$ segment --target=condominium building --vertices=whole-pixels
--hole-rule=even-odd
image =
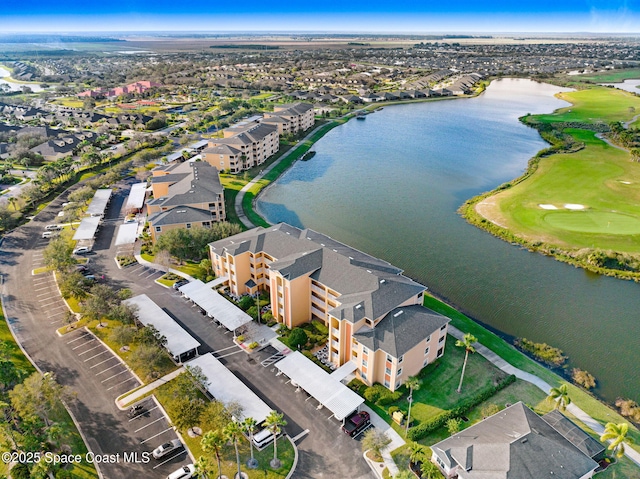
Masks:
[[[271,124],[277,126],[280,135],[291,134],[295,134],[299,132],[304,131],[312,127],[315,121],[313,105],[308,103],[297,103],[284,105],[275,106],[273,112],[265,112],[262,123]]]
[[[444,354],[448,319],[422,306],[424,286],[402,275],[402,270],[385,261],[373,257],[310,229],[303,230],[283,223],[269,228],[257,228],[210,244],[210,256],[216,276],[225,277],[230,291],[234,295],[253,294],[260,290],[269,291],[274,318],[291,329],[314,319],[323,322],[329,329],[328,345],[329,360],[337,366],[351,362],[358,377],[368,385],[378,382],[395,391],[408,377],[416,374],[425,366]]]
[[[223,190],[217,170],[205,162],[184,162],[152,170],[151,185],[154,198],[147,202],[148,217],[153,244],[162,233],[169,230],[179,228],[210,227],[212,223],[226,220],[226,215]]]
[[[203,160],[220,170],[226,170],[232,173],[236,173],[260,165],[279,150],[279,135],[277,126],[250,121],[224,131],[224,138],[214,138],[209,141],[209,147],[202,152]]]

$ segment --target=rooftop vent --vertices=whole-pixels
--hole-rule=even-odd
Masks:
[[[362,305],[360,304],[359,304],[355,306],[355,309],[361,309]]]
[[[380,284],[383,284],[387,281],[385,279],[381,279],[380,282]]]
[[[399,311],[393,315],[395,316],[393,317],[397,317],[399,316],[404,313],[403,312],[401,309],[400,311]]]

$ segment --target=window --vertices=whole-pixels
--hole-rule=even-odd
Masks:
[[[204,221],[203,223],[202,221],[202,226],[205,227],[210,227],[211,223],[208,221]]]
[[[443,354],[444,348],[440,348],[438,351],[437,356],[438,358],[442,356]]]
[[[429,335],[426,339],[426,341],[424,342],[429,343],[431,339],[431,335]]]
[[[397,375],[397,376],[401,376],[402,374],[402,368],[400,368],[399,370],[398,368]]]
[[[390,387],[390,384],[388,380],[385,380],[384,382],[384,386],[388,388]]]
[[[186,226],[187,229],[190,229],[191,227],[191,223],[187,223]]]
[[[367,347],[363,345],[362,350],[363,354],[367,354],[368,352],[368,351]]]
[[[445,336],[443,336],[439,338],[439,343],[441,343],[445,340]]]
[[[426,367],[427,366],[429,362],[428,359],[425,359],[423,363],[423,367]]]
[[[387,353],[386,359],[388,362],[392,362],[392,357],[388,354]]]
[[[402,363],[403,361],[403,356],[400,356],[398,359],[398,364]]]
[[[428,355],[429,353],[429,348],[428,346],[425,350],[425,353],[423,354]]]
[[[398,389],[401,385],[401,381],[398,381],[395,386],[395,389]]]
[[[362,365],[363,367],[367,367],[368,365],[368,363],[366,359],[363,359],[362,361]]]
[[[447,325],[446,323],[445,325],[444,325],[439,329],[442,331],[444,331],[446,329]]]
[[[156,232],[161,232],[161,228],[160,226],[156,226],[155,229]]]
[[[391,373],[391,369],[387,367],[386,369],[385,367],[385,374],[390,375]]]

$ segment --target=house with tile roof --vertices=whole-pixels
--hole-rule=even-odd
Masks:
[[[401,269],[310,229],[300,229],[283,223],[267,228],[256,228],[210,244],[210,255],[215,274],[224,279],[232,295],[253,294],[260,290],[270,292],[273,317],[290,329],[315,319],[328,326],[328,359],[337,367],[351,362],[357,377],[367,384],[380,383],[393,391],[401,386],[405,380],[444,354],[447,330],[449,319],[422,306],[424,292],[426,287],[404,276]]]
[[[226,214],[223,191],[217,169],[204,162],[193,161],[180,163],[158,168],[152,171],[151,186],[153,193],[153,198],[147,202],[148,219],[153,244],[160,235],[172,229],[180,228],[189,229],[199,227],[211,227],[212,223],[226,220]]]
[[[436,463],[446,478],[475,479],[587,479],[592,477],[599,464],[554,428],[554,421],[548,422],[522,403],[518,402],[494,415],[432,446],[432,462]]]

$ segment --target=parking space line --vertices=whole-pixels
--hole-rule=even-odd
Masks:
[[[61,308],[68,309],[66,305],[66,304],[63,303],[56,306],[53,306],[49,309],[57,309]],[[56,302],[52,303],[50,304],[56,304],[54,303]]]
[[[164,420],[164,416],[161,416],[153,421],[135,430],[136,433],[148,427],[153,424],[162,420]]]
[[[143,413],[149,412],[153,410],[158,408],[158,406],[155,406],[155,407],[145,410]],[[136,416],[130,419],[129,418],[129,422],[131,422],[139,418],[140,416],[140,414]]]
[[[87,362],[93,359],[106,353],[110,353],[110,351],[108,350],[106,350],[93,356],[89,358],[84,360],[84,362]]]
[[[126,369],[109,377],[101,381],[101,383],[104,383],[115,377],[125,373],[129,371]]]
[[[41,291],[47,289],[45,290],[50,290],[50,287],[48,286],[44,286],[46,287],[38,288],[34,289],[34,291]]]
[[[57,312],[48,314],[48,318],[54,317],[55,316],[62,315],[66,312],[62,311],[59,311],[61,312]]]
[[[58,319],[58,320],[51,321],[50,324],[53,324],[51,325],[59,323],[63,321],[62,319]]]
[[[186,453],[187,452],[186,449],[183,448],[181,451],[162,462],[158,464],[153,467],[154,470],[159,467],[180,456],[181,455]]]
[[[137,276],[143,276],[141,275],[147,274],[148,271],[146,267],[145,268],[142,273],[141,273]]]
[[[89,334],[91,333],[85,333],[85,334],[66,343],[69,344],[70,344],[74,342],[84,338],[91,335]]]
[[[57,294],[52,295],[54,296],[45,297],[47,298],[38,299],[38,302],[42,302],[54,299],[59,298]],[[49,292],[45,294],[51,294],[51,292]]]
[[[143,444],[150,440],[163,434],[168,431],[173,430],[173,429],[174,428],[170,427],[161,432],[142,441],[141,440],[140,444]]]
[[[99,344],[98,345],[91,348],[78,354],[78,356],[81,356],[91,351],[101,347],[103,345]]]
[[[97,339],[93,338],[91,339],[90,339],[86,342],[80,345],[73,347],[72,350],[74,350],[84,346],[87,344],[96,340]]]
[[[135,380],[136,378],[132,376],[132,377],[129,378],[108,388],[107,391],[111,390],[118,386],[123,384],[132,380]]]
[[[92,369],[102,364],[117,358],[111,356],[113,357],[111,357],[96,364],[90,367],[90,369]],[[122,363],[117,363],[120,364]],[[99,372],[98,374],[100,374]]]
[[[225,358],[226,357],[243,352],[245,351],[243,349],[239,349],[238,351],[233,352],[220,356],[216,356],[217,359]]]
[[[47,296],[45,295],[49,295],[54,291],[51,291],[51,288],[45,288],[49,290],[48,291],[44,293],[37,294],[36,297]]]

